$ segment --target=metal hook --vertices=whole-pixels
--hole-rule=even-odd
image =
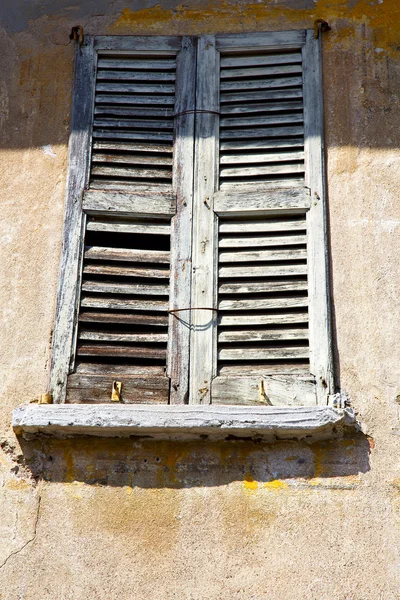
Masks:
[[[82,46],[84,34],[84,31],[82,26],[73,26],[71,30],[70,37],[69,35],[70,40],[73,40],[79,43],[79,46]]]
[[[314,21],[314,38],[317,39],[319,38],[319,32],[326,32],[331,30],[331,28],[327,22],[323,19],[319,18]]]

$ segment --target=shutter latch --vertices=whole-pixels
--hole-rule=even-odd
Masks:
[[[270,400],[265,390],[265,384],[263,379],[261,379],[259,383],[259,401],[262,403],[267,404],[271,406],[273,405]]]
[[[114,402],[120,402],[121,400],[122,382],[117,381],[113,381],[112,386],[111,401]]]

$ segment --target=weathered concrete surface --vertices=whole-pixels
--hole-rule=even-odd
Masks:
[[[317,0],[238,1],[121,3],[12,2],[1,4],[0,149],[0,184],[1,204],[0,265],[2,328],[0,359],[1,408],[0,413],[0,600],[118,599],[256,600],[396,600],[400,598],[400,439],[391,429],[399,426],[397,397],[400,393],[399,235],[400,141],[400,7],[397,0]],[[325,109],[336,354],[341,386],[348,392],[368,435],[316,445],[280,443],[274,446],[249,442],[194,443],[98,440],[24,442],[21,450],[10,429],[12,408],[46,391],[50,340],[54,310],[63,209],[73,49],[67,38],[71,26],[80,23],[88,33],[196,33],[310,28],[316,16],[329,20],[333,31],[324,37]]]

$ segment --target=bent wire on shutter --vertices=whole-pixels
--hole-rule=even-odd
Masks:
[[[97,65],[89,191],[84,195],[83,210],[87,212],[74,373],[68,377],[66,402],[110,402],[113,380],[122,381],[122,402],[167,403],[169,398],[169,380],[166,375],[167,359],[171,223],[157,215],[157,206],[167,206],[172,192],[173,146],[176,58],[171,54],[128,54],[99,52]],[[105,210],[110,216],[103,216]]]
[[[301,51],[261,51],[255,52],[247,52],[222,55],[220,77],[220,189],[224,190],[235,184],[268,184],[272,187],[304,185],[304,146],[302,72],[302,58]]]

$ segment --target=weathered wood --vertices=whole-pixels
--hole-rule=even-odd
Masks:
[[[94,89],[94,61],[93,38],[85,38],[82,46],[76,45],[75,61],[74,89],[69,146],[69,162],[62,247],[59,277],[59,285],[54,330],[52,341],[52,360],[50,380],[50,388],[55,403],[65,401],[67,374],[74,355],[74,329],[77,306],[79,299],[79,269],[83,236],[84,218],[82,214],[80,196],[87,181],[90,144],[90,128],[92,117]]]
[[[249,90],[258,90],[278,88],[289,88],[302,85],[302,77],[287,77],[283,76],[281,77],[277,77],[273,79],[257,79],[256,81],[250,80],[245,81],[241,80],[237,81],[225,80],[221,81],[221,92],[231,92],[236,91],[241,92]],[[124,91],[122,90],[116,89],[115,91]],[[123,83],[118,85],[122,87]],[[105,89],[100,88],[102,92]],[[113,91],[113,89],[109,89],[108,91]],[[98,85],[96,89],[100,89]]]
[[[110,342],[121,342],[126,343],[130,342],[151,343],[166,343],[168,340],[168,333],[138,333],[116,332],[93,330],[89,330],[81,329],[79,333],[79,339],[82,340],[101,341]]]
[[[115,104],[122,105],[120,104],[132,105],[130,104],[139,105],[151,105],[174,106],[174,96],[158,96],[136,95],[132,94],[128,95],[122,94],[105,94],[97,93],[95,97],[96,104]]]
[[[121,70],[113,70],[109,68],[106,69],[97,67],[97,81],[119,80],[140,81],[160,81],[171,82],[175,81],[175,73],[166,71],[159,72],[155,71],[143,71]]]
[[[148,300],[143,300],[120,298],[108,298],[83,296],[81,299],[81,306],[84,308],[94,308],[116,310],[127,310],[150,311],[157,311],[166,312],[168,309],[168,301]]]
[[[112,386],[114,379],[112,376],[102,376],[74,374],[69,377],[66,403],[110,403]],[[168,403],[169,381],[166,377],[128,377],[124,376],[122,383],[121,399],[122,403]]]
[[[153,194],[156,199],[161,197],[162,195],[167,196],[171,194],[171,182],[167,181],[166,183],[154,182],[147,180],[140,180],[132,181],[120,179],[119,180],[102,178],[92,178],[89,191],[93,193],[102,193],[110,191],[112,195],[117,192],[120,194],[132,194],[137,195],[142,193],[144,196],[148,194]],[[123,210],[121,213],[116,212],[116,216],[146,217],[155,217],[157,213],[149,213],[132,210],[128,211],[129,215],[125,215]],[[102,212],[97,213],[94,209],[90,214],[102,214]],[[161,217],[168,216],[161,213],[157,214]],[[152,203],[150,200],[149,204],[152,208]],[[174,207],[177,200],[174,200]]]
[[[101,363],[95,362],[85,362],[77,360],[76,365],[76,374],[87,375],[110,376],[114,380],[121,376],[135,376],[140,375],[148,377],[161,377],[165,378],[165,368],[161,365],[154,365],[116,364]]]
[[[150,58],[147,60],[142,58],[137,60],[134,56],[128,59],[123,59],[115,57],[111,58],[107,58],[100,54],[97,65],[98,69],[113,69],[136,70],[143,70],[146,74],[150,74],[154,71],[174,70],[176,66],[176,60],[172,59],[172,58],[160,60]]]
[[[289,260],[298,260],[307,258],[307,250],[300,248],[295,248],[291,249],[280,249],[246,250],[224,251],[219,251],[219,263],[225,263],[245,262],[266,261]]]
[[[127,324],[133,325],[152,326],[157,326],[168,327],[168,317],[163,315],[134,314],[130,313],[114,313],[110,311],[104,312],[91,312],[82,310],[79,314],[79,322],[104,323]]]
[[[172,117],[174,113],[173,107],[165,107],[161,106],[151,107],[143,107],[131,106],[123,107],[104,104],[96,104],[94,111],[95,115],[118,116],[132,117],[137,118],[141,117],[160,118],[165,118]]]
[[[140,178],[150,179],[153,178],[165,178],[172,179],[172,173],[171,169],[154,168],[150,169],[129,167],[120,167],[115,165],[111,166],[96,165],[92,167],[92,176],[100,175],[103,176],[118,177],[133,178],[131,179]]]
[[[257,128],[253,129],[235,129],[231,128],[227,129],[222,129],[220,132],[220,136],[221,140],[247,138],[245,139],[253,138],[274,137],[289,136],[287,137],[295,136],[299,136],[304,134],[303,126],[290,125],[290,126]]]
[[[220,119],[220,128],[229,128],[229,132],[234,131],[236,127],[264,126],[277,125],[288,123],[303,123],[303,114],[294,112],[287,114],[270,114],[261,116],[257,115],[240,118],[238,117],[228,117]],[[246,133],[247,129],[243,132]]]
[[[228,68],[251,67],[273,65],[295,64],[302,62],[301,52],[295,52],[291,53],[262,55],[264,54],[250,56],[246,55],[237,55],[233,54],[221,56],[221,70],[224,70]]]
[[[243,195],[243,193],[227,192],[220,191],[215,193],[215,204],[214,209],[217,214],[223,215],[238,214],[243,216],[247,213],[257,211],[263,213],[280,210],[282,209],[287,210],[306,211],[311,205],[311,201],[309,191],[304,188],[299,189],[280,189],[268,195],[264,191],[259,191],[249,195]]]
[[[170,235],[171,227],[169,222],[152,222],[118,221],[114,220],[110,221],[90,220],[87,222],[86,229],[89,231],[97,231],[119,233],[143,234],[150,235]]]
[[[298,377],[288,376],[280,376],[276,375],[261,379],[252,377],[224,377],[220,376],[213,380],[212,387],[212,392],[213,404],[265,405],[280,406],[316,406],[316,395],[315,382],[311,380],[305,380]],[[260,393],[260,382],[263,381],[262,386],[263,393]]]
[[[172,119],[151,119],[145,118],[140,120],[138,119],[120,119],[116,117],[98,117],[94,119],[93,126],[99,128],[114,128],[118,129],[122,128],[143,129],[173,129],[174,125]]]
[[[287,74],[302,74],[302,64],[290,64],[288,65],[252,67],[248,66],[233,68],[221,68],[220,76],[222,80],[237,78],[238,79],[246,79],[250,77],[259,77],[275,75],[280,76]]]
[[[157,269],[145,267],[134,267],[127,265],[106,265],[95,263],[86,263],[83,268],[83,274],[107,275],[128,277],[126,276],[135,277],[167,279],[168,279],[170,275],[169,269]]]
[[[133,249],[113,248],[94,246],[85,247],[84,255],[85,259],[98,260],[109,260],[154,263],[161,263],[168,264],[170,259],[170,253],[167,251]]]
[[[279,89],[267,89],[256,91],[251,90],[247,91],[223,92],[220,99],[222,104],[233,103],[238,103],[258,101],[279,100],[301,98],[303,94],[300,86],[295,88]]]
[[[274,50],[281,51],[286,48],[300,49],[305,40],[305,30],[292,30],[290,31],[268,32],[259,32],[232,34],[226,34],[217,36],[216,41],[216,47],[220,50],[224,50],[228,53],[232,53],[236,50],[243,49],[249,51],[253,49],[258,50]]]
[[[254,237],[250,236],[242,237],[224,237],[219,240],[219,248],[231,248],[256,247],[260,248],[270,246],[305,245],[307,240],[306,235],[286,235],[284,236],[264,236]]]
[[[240,361],[259,360],[268,360],[272,359],[276,360],[295,359],[307,359],[309,356],[309,351],[308,346],[304,347],[295,347],[291,348],[287,346],[282,348],[266,347],[250,347],[246,346],[246,348],[241,347],[237,348],[230,347],[226,348],[219,348],[218,353],[218,360],[236,360]]]
[[[285,148],[289,149],[294,147],[303,151],[303,136],[295,138],[287,138],[277,139],[279,138],[254,139],[246,140],[240,139],[232,141],[222,141],[220,147],[221,152],[230,151],[238,151],[242,150],[246,151],[249,150],[253,151],[258,150],[277,150],[280,148]]]
[[[295,275],[307,275],[308,271],[307,266],[304,261],[304,264],[286,265],[287,264],[273,265],[251,266],[247,265],[243,266],[231,266],[219,267],[218,272],[219,278],[235,278],[240,277],[244,278],[282,276],[289,277]]]
[[[255,298],[220,300],[218,303],[218,310],[240,310],[247,311],[252,310],[275,309],[308,307],[308,301],[307,297],[294,297],[274,298],[270,298]]]
[[[308,31],[305,45],[303,49],[305,110],[304,114],[306,171],[306,184],[310,189],[313,201],[307,216],[308,231],[310,320],[310,369],[316,380],[318,404],[326,404],[329,394],[333,393],[333,363],[331,341],[331,328],[329,298],[327,224],[325,186],[325,172],[323,142],[323,106],[321,60],[321,36],[315,41],[312,31]]]
[[[77,347],[77,356],[89,356],[122,357],[154,359],[166,359],[166,348],[144,347],[140,347],[117,345],[119,346],[109,345],[86,344],[84,345],[79,343]]]
[[[297,377],[310,377],[308,360],[304,359],[303,361],[299,360],[295,362],[289,362],[285,363],[272,361],[272,362],[255,363],[245,366],[241,363],[235,363],[235,361],[228,363],[222,363],[219,368],[218,372],[220,377],[229,377],[229,379],[246,376],[247,377],[256,377],[259,381],[262,379],[278,375],[294,375]]]
[[[193,191],[194,179],[194,150],[195,106],[197,38],[184,37],[182,41],[182,47],[177,59],[177,69],[175,114],[179,115],[175,121],[175,131],[173,185],[177,198],[177,211],[171,222],[171,268],[170,291],[170,309],[189,307],[191,300],[192,240]],[[170,405],[188,403],[189,385],[189,365],[191,314],[189,310],[186,314],[170,313],[167,367],[167,373],[171,381],[170,394]]]
[[[230,233],[237,233],[244,234],[259,232],[280,232],[292,230],[306,230],[306,225],[305,216],[301,219],[288,219],[278,218],[262,219],[243,221],[230,221],[224,220],[219,223],[219,231],[221,234]]]
[[[254,193],[260,192],[262,190],[266,193],[270,193],[270,190],[281,189],[283,185],[286,190],[304,188],[304,177],[301,172],[297,177],[293,173],[290,178],[288,177],[283,177],[280,175],[272,175],[271,178],[264,177],[259,181],[244,177],[235,179],[223,178],[220,181],[219,192],[226,192],[239,191],[242,193],[247,193],[249,198]],[[252,210],[247,215],[252,214]],[[272,212],[267,210],[263,212]],[[293,213],[298,211],[290,211]]]
[[[117,163],[139,165],[160,165],[164,166],[168,165],[172,165],[172,156],[154,156],[134,154],[110,154],[93,152],[92,157],[92,162],[97,163],[111,163],[115,164]],[[166,170],[166,175],[171,176],[171,171]],[[153,171],[151,171],[152,175]]]
[[[217,294],[216,278],[217,262],[216,252],[217,248],[217,220],[213,210],[213,195],[217,185],[218,145],[218,121],[219,99],[219,54],[215,48],[215,36],[205,36],[199,39],[199,59],[197,69],[196,107],[199,112],[196,119],[195,159],[195,195],[193,221],[193,288],[191,305],[196,308],[215,307]],[[209,404],[211,400],[210,391],[212,378],[216,373],[216,313],[209,310],[194,310],[192,316],[192,326],[190,368],[190,403],[198,403]]]
[[[121,131],[117,129],[112,130],[102,129],[95,129],[93,132],[93,138],[98,139],[127,140],[149,141],[162,142],[173,142],[173,134],[168,132],[152,131],[141,131],[137,130],[125,131]]]
[[[119,56],[122,50],[125,58],[130,53],[132,53],[132,58],[135,58],[135,53],[143,52],[148,60],[151,52],[157,53],[157,58],[159,61],[161,52],[167,59],[170,57],[175,57],[181,46],[181,38],[177,36],[135,36],[123,35],[118,36],[112,35],[110,36],[96,36],[94,39],[95,47],[99,54],[100,58],[114,55]]]
[[[175,86],[167,83],[126,83],[100,82],[96,84],[96,92],[118,93],[147,94],[161,95],[174,94],[175,90]]]
[[[240,115],[270,112],[279,112],[284,110],[288,111],[301,110],[303,109],[303,102],[295,100],[284,100],[284,99],[279,102],[264,102],[256,104],[252,103],[238,104],[222,104],[220,110],[221,115]]]
[[[97,281],[86,281],[84,280],[81,287],[82,291],[94,293],[115,294],[149,295],[168,296],[169,292],[169,285],[157,285],[135,284],[125,284],[117,282]]]
[[[307,290],[307,282],[305,281],[288,280],[278,281],[270,281],[267,277],[261,280],[243,282],[237,283],[233,282],[225,283],[219,283],[218,290],[220,294],[241,294],[241,295],[254,293],[271,292],[301,291]]]
[[[149,144],[141,143],[134,143],[103,140],[94,141],[93,146],[94,151],[98,150],[102,150],[131,151],[140,152],[163,153],[172,153],[172,149],[171,145],[167,144],[157,144],[153,143]]]
[[[296,174],[304,172],[305,168],[303,163],[297,164],[293,163],[288,164],[259,166],[245,166],[239,165],[234,168],[230,167],[220,168],[220,178],[235,177],[252,177],[266,175],[275,175]]]
[[[61,406],[31,404],[19,407],[13,411],[12,425],[16,435],[44,433],[48,435],[69,436],[78,434],[98,436],[145,436],[160,439],[197,439],[205,435],[212,439],[223,439],[231,436],[252,438],[273,441],[277,439],[304,439],[308,441],[324,440],[356,432],[359,428],[354,414],[351,410],[316,406],[308,407],[224,406],[191,406],[125,405],[116,403],[96,406],[86,404]]]
[[[240,326],[273,325],[282,324],[280,325],[299,323],[308,323],[308,316],[307,312],[298,312],[294,313],[286,312],[282,313],[276,312],[278,313],[262,314],[249,314],[241,313],[234,315],[219,315],[218,320],[218,325],[223,326]]]
[[[110,191],[105,192],[94,190],[89,190],[84,193],[82,206],[84,211],[89,214],[108,214],[118,216],[133,216],[138,215],[143,216],[147,215],[160,217],[164,216],[168,217],[174,214],[176,206],[176,195],[171,193],[145,193],[147,191],[132,193]]]
[[[236,164],[240,162],[245,164],[250,163],[254,164],[258,163],[283,162],[299,160],[298,161],[304,160],[304,152],[301,150],[289,150],[289,151],[278,153],[274,152],[253,154],[248,154],[244,153],[240,154],[225,154],[220,157],[220,164]]]
[[[273,329],[252,329],[230,330],[223,330],[218,333],[218,343],[225,343],[240,342],[240,343],[257,341],[258,342],[280,340],[301,340],[308,339],[308,329],[284,329],[277,327]]]

